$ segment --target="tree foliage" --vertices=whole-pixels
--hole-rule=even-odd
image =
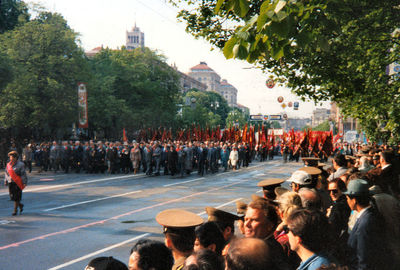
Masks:
[[[237,108],[233,108],[233,109],[229,114],[226,120],[226,126],[230,128],[231,126],[238,125],[239,127],[243,127],[249,120],[249,115],[241,110]]]
[[[365,131],[371,136],[379,136],[380,131],[377,127],[384,124],[386,130],[396,136],[400,130],[400,118],[399,97],[400,81],[386,74],[386,67],[400,58],[399,30],[400,22],[400,0],[330,0],[290,1],[276,0],[271,1],[241,0],[184,1],[177,0],[172,2],[183,7],[183,2],[189,6],[182,9],[178,16],[187,23],[187,31],[198,37],[204,37],[212,44],[222,49],[226,58],[236,58],[245,60],[268,72],[273,73],[278,81],[283,82],[297,94],[317,101],[330,99],[336,102],[345,114],[359,119]]]
[[[28,9],[26,5],[23,1],[17,0],[0,0],[0,34],[13,29],[18,25],[21,25],[29,20],[29,16]]]
[[[119,50],[105,49],[89,60],[93,76],[88,86],[88,96],[89,116],[91,129],[97,131],[103,131],[106,137],[114,136],[124,128],[131,130],[136,130],[141,128],[167,126],[173,125],[176,117],[179,88],[179,78],[177,73],[165,63],[164,58],[147,48],[130,51],[123,48]]]
[[[34,19],[1,35],[0,40],[0,53],[4,54],[12,67],[14,76],[1,91],[0,102],[0,125],[7,128],[12,127],[24,128],[42,135],[54,135],[61,128],[70,127],[76,121],[77,87],[77,81],[81,81],[85,73],[85,63],[82,50],[76,45],[77,35],[68,25],[66,21],[59,14],[44,12]]]
[[[185,94],[182,98],[182,102],[183,106],[182,111],[182,118],[181,118],[183,126],[191,126],[192,124],[199,125],[203,127],[208,126],[219,126],[224,127],[230,108],[227,103],[227,102],[220,94],[211,91],[203,92],[196,89],[192,89]]]
[[[331,121],[327,120],[325,121],[313,128],[311,129],[314,131],[330,131],[330,122]]]

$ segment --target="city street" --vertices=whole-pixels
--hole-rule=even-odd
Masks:
[[[184,178],[171,178],[170,176],[148,177],[142,174],[136,175],[82,174],[44,173],[40,174],[34,173],[30,175],[28,187],[24,190],[22,202],[25,206],[22,215],[11,216],[13,204],[9,199],[7,187],[2,186],[0,190],[0,269],[14,270],[29,269],[83,269],[90,260],[99,256],[112,256],[127,264],[131,247],[138,239],[147,238],[162,240],[162,228],[155,220],[156,213],[169,208],[183,208],[198,214],[206,220],[205,207],[212,206],[231,212],[236,212],[235,201],[242,200],[247,203],[251,195],[256,193],[260,195],[260,190],[256,185],[258,181],[267,178],[288,178],[293,171],[302,166],[302,162],[283,164],[281,159],[260,163],[255,161],[247,168],[223,173],[211,174],[200,177],[195,173]]]

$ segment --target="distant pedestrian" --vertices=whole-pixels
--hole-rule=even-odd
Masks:
[[[5,185],[9,185],[9,192],[10,198],[14,203],[14,211],[12,214],[13,216],[17,215],[17,211],[19,207],[20,213],[22,213],[24,205],[20,202],[22,198],[22,191],[27,184],[27,178],[24,163],[18,160],[18,154],[16,151],[12,151],[8,154],[10,161],[7,165],[5,172]]]

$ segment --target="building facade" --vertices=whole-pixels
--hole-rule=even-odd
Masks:
[[[86,56],[90,58],[91,57],[93,57],[103,49],[103,46],[98,46],[100,47],[93,48],[92,50],[88,51],[85,52]]]
[[[126,49],[129,50],[133,50],[140,47],[141,48],[143,48],[145,45],[145,37],[144,33],[140,31],[140,28],[136,26],[136,22],[135,24],[131,31],[126,31]]]
[[[238,90],[235,87],[228,83],[226,79],[225,79],[221,81],[220,86],[217,92],[226,99],[229,106],[232,107],[237,107],[237,94]]]
[[[296,131],[302,130],[305,127],[310,125],[311,123],[311,119],[309,118],[305,118],[293,117],[295,118],[290,117],[285,121],[286,123],[286,129],[287,131],[292,129]]]
[[[200,82],[184,73],[180,72],[181,71],[176,70],[180,76],[181,90],[184,93],[194,88],[200,91],[204,91],[203,92],[207,90],[207,85],[203,83]]]
[[[207,85],[207,91],[213,91],[218,92],[220,86],[220,82],[221,78],[215,71],[208,66],[206,62],[199,62],[201,63],[191,68],[189,73],[187,74],[191,77],[198,81]]]
[[[359,129],[359,125],[358,120],[350,117],[345,118],[342,114],[341,115],[340,109],[335,102],[332,102],[331,105],[331,117],[330,115],[331,120],[335,121],[337,126],[338,132],[338,133],[343,134],[347,131],[354,131]]]
[[[228,83],[225,79],[221,81],[221,77],[213,69],[208,66],[206,62],[199,62],[201,63],[191,68],[188,75],[198,81],[206,85],[207,85],[207,91],[214,91],[218,93],[226,99],[229,106],[232,107],[237,107],[237,96],[238,90],[232,85]]]
[[[315,127],[330,119],[331,113],[330,109],[322,108],[317,108],[317,109],[313,111],[312,116],[312,124],[311,122],[312,127]]]
[[[250,115],[250,109],[247,107],[241,104],[237,103],[237,108],[241,110],[244,114],[249,115]]]

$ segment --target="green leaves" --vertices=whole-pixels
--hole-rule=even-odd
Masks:
[[[14,77],[5,85],[4,94],[0,99],[0,108],[13,108],[21,106],[12,117],[12,121],[6,120],[0,124],[5,127],[31,127],[43,131],[43,136],[54,133],[58,129],[68,127],[76,121],[77,87],[77,81],[83,81],[86,69],[82,51],[75,43],[76,34],[68,27],[66,22],[59,14],[48,14],[46,19],[39,18],[26,23],[19,27],[4,34],[1,38],[0,51],[5,53],[14,72]],[[2,115],[1,119],[8,119],[9,113],[3,109],[0,113]]]
[[[233,12],[240,17],[243,18],[246,16],[249,10],[249,4],[247,0],[218,0],[216,5],[215,8],[215,13],[220,13],[223,6],[225,3],[225,12]]]
[[[91,69],[94,76],[90,83],[90,88],[95,93],[89,96],[89,112],[93,130],[109,134],[119,130],[123,127],[132,130],[136,130],[143,127],[156,127],[174,124],[177,109],[179,86],[180,84],[178,74],[164,62],[165,58],[146,48],[132,51],[124,50],[114,50],[106,49],[102,51],[90,60]],[[103,110],[107,110],[108,114],[104,116]]]

